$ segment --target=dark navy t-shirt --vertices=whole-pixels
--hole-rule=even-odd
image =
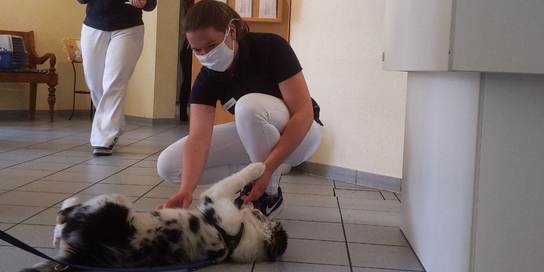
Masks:
[[[78,0],[79,3],[83,4],[87,4],[84,24],[93,28],[105,31],[114,31],[128,28],[143,25],[142,14],[142,9],[126,4],[127,0]],[[147,11],[151,11],[155,8],[157,4],[156,0],[148,0],[143,10]]]
[[[192,104],[202,104],[215,107],[218,99],[223,106],[233,98],[237,101],[242,96],[249,93],[262,93],[271,95],[283,99],[278,84],[288,79],[298,73],[302,70],[300,63],[293,50],[286,40],[276,34],[266,33],[253,33],[249,32],[239,42],[239,52],[232,71],[218,72],[203,67],[194,83],[191,93],[189,102]],[[229,112],[234,113],[235,105],[227,109]]]

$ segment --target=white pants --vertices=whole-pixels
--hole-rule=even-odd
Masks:
[[[102,31],[83,25],[81,36],[81,45],[85,78],[91,93],[91,97],[96,110],[92,126],[90,141],[92,146],[107,147],[111,145],[116,137],[120,135],[124,126],[124,113],[125,99],[128,83],[143,49],[144,35],[144,25],[115,31]]]
[[[282,100],[269,95],[254,93],[243,96],[237,101],[235,112],[235,122],[214,126],[207,162],[199,184],[207,184],[216,182],[240,170],[251,162],[260,162],[264,161],[278,141],[283,130],[290,117],[288,109]],[[157,164],[157,169],[160,176],[166,180],[180,182],[183,149],[186,141],[186,137],[172,144],[160,154]],[[319,145],[321,136],[320,126],[314,121],[310,129],[303,140],[284,162],[287,166],[295,166],[305,161],[315,152]],[[268,193],[277,193],[281,171],[279,167],[273,174],[267,189]]]

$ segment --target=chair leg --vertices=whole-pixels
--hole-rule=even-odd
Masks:
[[[69,118],[67,119],[70,120],[72,119],[75,112],[75,98],[76,94],[74,89],[73,96],[73,104],[72,111]]]
[[[55,86],[51,85],[47,85],[49,86],[48,93],[49,91],[48,100],[49,108],[50,122],[53,122],[54,120],[54,107],[56,100],[55,93],[56,91]]]
[[[91,99],[90,106],[90,120],[92,120],[94,116],[94,107]]]
[[[35,83],[30,83],[30,87],[29,104],[29,116],[30,120],[34,120],[35,119],[36,105],[37,87],[37,84]]]

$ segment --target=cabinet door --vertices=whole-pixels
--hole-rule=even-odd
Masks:
[[[386,0],[385,17],[385,34],[384,69],[389,70],[414,71],[445,71],[449,70],[449,59],[452,13],[452,0]]]
[[[455,9],[452,70],[520,73],[544,73],[544,0],[456,0]]]

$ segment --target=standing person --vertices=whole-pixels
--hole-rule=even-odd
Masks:
[[[166,148],[160,155],[157,166],[158,172],[164,179],[181,183],[179,191],[158,207],[188,207],[192,200],[192,193],[197,185],[217,181],[239,170],[251,162],[265,162],[266,170],[262,177],[243,190],[237,201],[252,202],[264,215],[272,217],[278,212],[283,200],[279,182],[282,172],[307,160],[316,150],[320,142],[319,108],[311,98],[299,61],[287,41],[275,34],[249,32],[247,25],[233,9],[224,3],[212,0],[203,0],[194,5],[186,15],[184,26],[187,38],[195,56],[204,66],[197,77],[190,95],[190,122],[189,135]],[[215,105],[219,99],[224,109],[234,114],[235,122],[214,126]]]
[[[86,82],[91,92],[91,97],[96,109],[93,121],[90,140],[93,150],[93,154],[97,156],[107,156],[112,155],[112,150],[118,138],[121,134],[125,122],[124,113],[125,99],[128,83],[143,49],[144,35],[144,29],[142,17],[142,10],[151,11],[156,7],[156,0],[76,0],[82,4],[87,4],[86,11],[86,16],[82,27],[81,42],[84,71]]]

